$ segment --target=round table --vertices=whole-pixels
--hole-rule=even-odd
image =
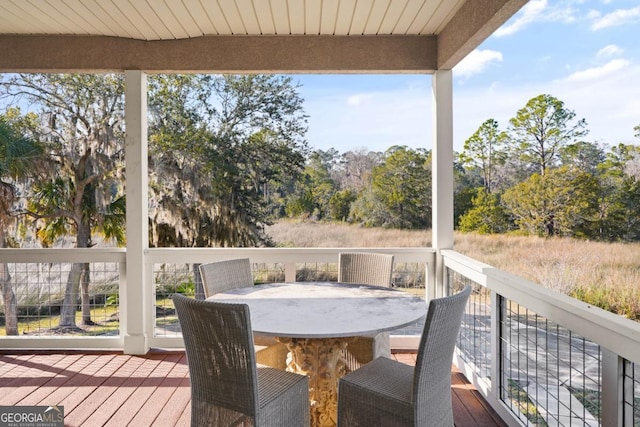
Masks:
[[[398,329],[416,322],[426,315],[427,305],[423,299],[393,288],[326,282],[296,282],[267,284],[235,289],[214,295],[209,300],[243,303],[249,306],[253,332],[273,336],[288,346],[287,370],[308,375],[310,386],[311,424],[315,426],[335,426],[337,417],[337,387],[339,378],[347,372],[344,357],[350,338]]]

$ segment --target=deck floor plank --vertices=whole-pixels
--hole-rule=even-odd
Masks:
[[[91,355],[86,355],[79,358],[75,358],[72,364],[65,370],[58,373],[55,377],[48,380],[36,391],[31,394],[28,399],[19,404],[46,405],[61,405],[63,401],[79,387],[87,385],[87,378],[92,376],[95,372],[95,368],[89,367],[94,363],[100,363],[99,359],[95,356]]]
[[[54,379],[74,362],[74,358],[69,358],[62,355],[51,355],[52,357],[42,361],[39,366],[32,366],[30,370],[26,372],[19,382],[8,388],[3,388],[3,392],[9,395],[6,399],[7,405],[30,405],[30,402],[38,402],[34,396],[42,386]],[[50,368],[44,372],[40,372],[42,365],[46,365]]]
[[[486,402],[480,393],[467,380],[461,372],[453,367],[452,378],[452,399],[455,405],[456,399],[459,403],[458,412],[455,417],[455,424],[461,426],[469,425],[485,427],[498,426],[507,426],[490,406]]]
[[[66,370],[59,372],[57,376],[46,381],[41,388],[49,393],[45,393],[39,390],[30,397],[30,403],[38,405],[60,405],[65,406],[65,411],[70,411],[73,407],[82,403],[86,395],[83,391],[78,391],[78,389],[84,390],[99,379],[96,374],[104,365],[106,358],[98,355],[89,354],[74,359],[74,363],[69,366]],[[110,359],[115,359],[115,354],[111,354],[106,357]],[[39,396],[41,399],[36,401]]]
[[[133,425],[145,425],[144,421],[134,424],[133,420],[140,413],[140,409],[144,406],[146,418],[152,418],[158,412],[158,408],[153,401],[149,400],[155,391],[169,374],[179,359],[174,355],[164,355],[159,358],[156,366],[150,371],[148,376],[142,380],[139,384],[131,384],[132,387],[136,387],[130,396],[104,425],[110,427],[120,427],[129,423]]]
[[[186,427],[190,425],[191,413],[191,411],[190,402],[185,408],[182,414],[182,415],[178,421],[177,425]]]
[[[68,382],[70,378],[68,374],[70,369],[77,368],[89,362],[89,359],[78,354],[65,356],[65,360],[68,362],[64,369],[57,372],[55,376],[46,380],[27,396],[18,403],[20,405],[43,405],[47,403],[55,403],[53,402],[43,402],[47,399],[57,390]]]
[[[7,376],[7,381],[3,381],[3,392],[9,405],[14,405],[22,399],[26,390],[31,386],[36,385],[42,381],[46,381],[46,377],[50,374],[46,371],[40,371],[39,366],[35,365],[32,362],[28,361],[16,366]],[[58,362],[60,358],[53,355],[48,355],[42,360],[43,366],[50,366],[51,371],[55,369],[53,365]]]
[[[185,352],[173,351],[155,352],[142,356],[125,355],[120,353],[90,352],[70,352],[1,350],[0,355],[0,405],[59,405],[65,408],[65,426],[95,426],[170,427],[190,425],[190,387]],[[456,427],[472,427],[507,426],[461,373],[454,368],[452,372],[452,400]],[[394,353],[395,360],[412,365],[416,363],[416,354],[411,352]]]
[[[118,410],[120,406],[130,395],[133,391],[131,384],[127,380],[135,381],[136,375],[145,375],[148,366],[154,363],[154,358],[145,358],[133,356],[129,356],[129,360],[125,363],[114,374],[110,376],[86,398],[81,407],[77,408],[69,414],[69,422],[74,425],[101,426]],[[107,411],[98,410],[101,408],[108,408]],[[67,419],[65,411],[65,421]]]
[[[136,358],[137,366],[131,366],[131,369],[118,372],[119,378],[109,384],[108,392],[105,392],[104,387],[100,387],[99,393],[94,392],[97,401],[104,399],[100,407],[106,406],[112,409],[109,411],[94,411],[90,415],[83,423],[87,425],[106,426],[111,419],[118,414],[122,415],[123,407],[127,402],[135,399],[134,394],[138,388],[151,374],[159,362],[157,357],[151,357],[143,360]],[[144,407],[144,401],[138,403]],[[129,413],[129,419],[134,416]],[[124,423],[120,425],[126,425],[126,421]]]
[[[0,354],[0,375],[2,377],[15,375],[14,373],[8,374],[12,371],[19,368],[22,365],[28,362],[29,358],[26,356],[22,357],[18,355],[12,354]],[[34,354],[32,357],[36,357]]]
[[[105,354],[97,358],[89,365],[79,373],[73,376],[67,395],[57,404],[64,406],[65,412],[65,423],[69,425],[81,425],[77,422],[75,423],[71,422],[80,414],[87,411],[92,405],[92,400],[108,390],[104,385],[110,378],[128,362],[130,356],[115,355],[109,359]],[[106,407],[100,409],[107,410],[112,410]],[[78,414],[73,413],[77,408]]]
[[[134,426],[149,426],[159,422],[159,425],[175,426],[175,422],[168,424],[161,424],[164,420],[159,417],[165,407],[176,405],[176,399],[171,397],[176,393],[180,393],[189,395],[188,370],[186,356],[182,353],[177,353],[173,354],[168,354],[162,365],[162,369],[167,370],[163,376],[159,368],[155,373],[161,380],[157,387],[152,390],[145,403],[145,411],[141,411],[139,403],[137,412],[130,420],[129,425]],[[181,390],[180,386],[186,378],[186,385],[184,385]]]
[[[81,371],[73,373],[69,382],[65,387],[61,387],[58,391],[62,391],[60,400],[51,399],[59,405],[64,406],[65,414],[65,423],[72,425],[81,425],[72,421],[77,416],[73,410],[78,410],[80,414],[87,409],[87,403],[91,402],[90,398],[94,395],[95,391],[105,383],[110,377],[114,373],[126,364],[128,358],[115,355],[111,357],[103,355],[97,357]]]
[[[33,357],[29,357],[29,358],[21,363],[12,363],[13,367],[9,372],[7,381],[2,383],[4,387],[6,387],[6,391],[10,393],[12,387],[17,385],[19,386],[24,380],[29,372],[33,370],[34,367],[30,361],[35,359]]]
[[[190,382],[187,374],[182,380],[180,384],[171,397],[171,404],[164,406],[152,424],[152,426],[157,427],[188,426],[190,425]],[[186,422],[184,422],[184,414],[186,414]]]

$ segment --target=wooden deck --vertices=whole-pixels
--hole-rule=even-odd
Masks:
[[[0,356],[0,406],[47,405],[64,406],[65,426],[190,426],[190,393],[187,363],[184,352],[154,352],[144,356],[124,355],[120,353],[74,352],[33,352],[1,351]],[[453,370],[452,375],[452,395],[454,410],[455,425],[459,427],[474,426],[507,426],[460,373]],[[415,364],[415,353],[397,353],[393,355],[399,361],[410,364]]]

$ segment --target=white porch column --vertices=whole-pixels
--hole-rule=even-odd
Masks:
[[[453,122],[452,99],[452,70],[439,70],[432,75],[433,125],[434,139],[432,157],[432,204],[433,208],[432,219],[432,247],[436,249],[435,286],[427,290],[427,298],[429,299],[445,295],[444,282],[444,270],[440,250],[453,248],[453,232],[454,228],[453,199],[454,188],[453,165]]]
[[[148,164],[147,155],[148,151],[147,130],[147,85],[146,74],[140,71],[128,70],[125,74],[125,114],[126,132],[125,149],[126,171],[126,238],[127,242],[126,263],[126,284],[121,301],[121,310],[124,314],[124,321],[121,325],[124,331],[124,353],[129,354],[144,354],[149,350],[145,328],[145,320],[149,310],[148,306],[149,292],[145,291],[147,280],[145,261],[145,252],[148,248]]]

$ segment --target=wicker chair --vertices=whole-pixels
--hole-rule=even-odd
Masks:
[[[199,269],[204,287],[204,293],[207,298],[215,294],[238,288],[253,286],[254,284],[249,258],[243,258],[200,264]]]
[[[232,304],[198,300],[175,294],[173,300],[182,328],[191,382],[191,427],[210,426],[222,427],[227,426],[309,426],[308,377],[268,367],[257,366],[253,345],[249,307],[244,304]]]
[[[254,286],[250,262],[249,258],[242,258],[202,264],[199,267],[200,274],[203,282],[205,297],[209,297],[215,294],[238,288]],[[257,362],[260,364],[280,369],[285,369],[288,351],[285,345],[276,341],[273,337],[256,334],[254,334],[254,340]]]
[[[339,254],[339,262],[338,281],[346,283],[363,284],[377,286],[390,287],[393,270],[394,260],[394,256],[380,253],[359,253],[357,252],[349,253],[344,252]]]
[[[338,282],[390,287],[395,256],[381,253],[368,253],[346,252],[339,254]],[[378,357],[391,357],[390,341],[389,334],[385,332],[371,337],[366,336],[358,337],[349,343],[346,356],[348,370],[354,370]]]
[[[424,329],[419,346],[415,368],[388,358],[379,358],[340,379],[338,398],[338,426],[344,427],[397,426],[453,426],[453,420],[451,394],[451,364],[456,341],[465,308],[471,289],[468,285],[460,293],[430,301]]]

